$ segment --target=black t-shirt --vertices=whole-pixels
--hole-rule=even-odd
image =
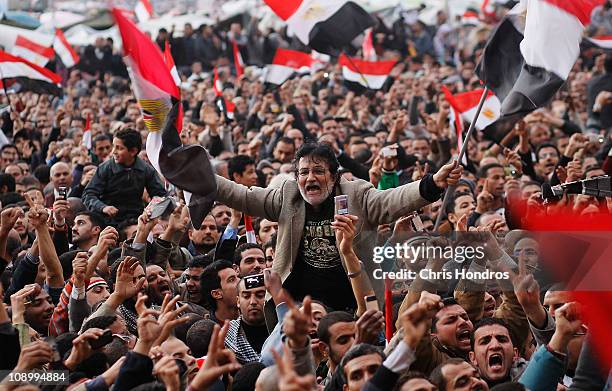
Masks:
[[[293,271],[285,285],[292,296],[298,300],[302,300],[306,295],[310,295],[313,299],[319,300],[335,310],[352,310],[356,308],[356,304],[351,286],[347,275],[342,265],[340,255],[336,245],[335,233],[331,225],[334,220],[334,200],[333,193],[321,206],[320,210],[316,211],[310,204],[305,203],[305,223],[303,235]]]
[[[243,320],[241,320],[241,325],[247,339],[247,340],[251,346],[257,353],[261,353],[262,348],[265,341],[269,335],[265,322],[262,326],[253,326],[249,325]]]

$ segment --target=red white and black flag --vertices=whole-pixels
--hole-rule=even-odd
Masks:
[[[218,68],[216,66],[214,69],[213,88],[215,95],[215,103],[221,115],[223,115],[228,122],[234,119],[235,105],[233,102],[225,98],[223,94],[223,84],[219,78]]]
[[[591,12],[594,7],[604,2],[604,0],[528,0],[517,5],[504,19],[493,33],[484,50],[483,56],[476,70],[479,77],[492,90],[502,103],[500,119],[485,129],[485,136],[499,142],[513,128],[516,122],[534,110],[547,104],[565,82],[580,52],[580,44],[585,25],[589,23]],[[526,11],[526,18],[521,17]]]
[[[301,42],[319,52],[329,54],[336,55],[356,37],[366,29],[375,25],[375,19],[356,3],[344,0],[264,0],[274,13],[288,24],[288,33],[296,35]]]
[[[55,33],[55,37],[53,43],[53,48],[58,57],[59,57],[66,68],[70,68],[76,65],[80,60],[79,56],[68,42],[64,34],[61,29],[56,29]]]
[[[134,13],[138,19],[139,22],[144,22],[154,17],[154,11],[152,5],[149,0],[138,0],[136,5],[134,9]]]
[[[29,61],[35,64],[43,67],[56,56],[53,48],[37,42],[34,40],[29,38],[24,35],[18,34],[12,47],[11,54]]]
[[[451,107],[451,115],[458,142],[458,150],[461,150],[463,139],[463,122],[471,123],[474,119],[478,105],[484,91],[484,89],[479,89],[467,92],[460,93],[453,95],[447,87],[443,85],[442,90],[446,99]],[[499,118],[501,104],[498,98],[490,91],[489,91],[475,125],[476,129],[480,130],[484,129]]]
[[[318,63],[312,56],[311,54],[299,51],[278,48],[273,59],[272,64],[267,65],[264,77],[264,82],[276,85],[281,85],[287,80],[297,75],[310,74],[313,70],[314,65]]]
[[[19,90],[23,91],[26,90],[44,94],[61,95],[62,91],[60,84],[61,82],[61,76],[46,69],[27,60],[10,54],[0,50],[0,69],[1,87],[6,89],[19,84]]]
[[[381,89],[385,83],[397,61],[393,60],[381,61],[366,61],[356,58],[352,58],[342,54],[338,61],[342,68],[342,72],[346,87],[353,91],[358,92],[362,92],[366,89],[373,90]]]
[[[216,180],[207,153],[204,148],[198,145],[183,146],[176,125],[180,111],[179,90],[158,46],[131,21],[124,16],[121,11],[113,8],[113,14],[120,32],[123,44],[124,61],[127,66],[134,93],[140,105],[145,124],[149,133],[146,145],[147,154],[151,163],[166,180],[182,190],[192,193],[187,201],[194,226],[199,226],[211,207],[216,195]]]
[[[232,43],[232,47],[233,57],[236,75],[236,77],[240,78],[244,73],[244,69],[245,65],[238,45],[235,39],[230,42]]]
[[[604,35],[601,36],[586,37],[583,42],[584,46],[591,47],[595,47],[601,49],[608,50],[608,51],[612,50],[612,35]]]

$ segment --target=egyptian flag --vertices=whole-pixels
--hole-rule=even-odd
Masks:
[[[43,94],[50,94],[59,96],[63,93],[60,84],[61,80],[61,76],[31,62],[25,59],[0,51],[0,76],[2,79],[2,88],[6,89],[18,84],[21,91],[31,91]]]
[[[485,129],[485,136],[498,142],[514,127],[515,123],[526,115],[549,102],[566,80],[580,52],[580,44],[584,27],[589,21],[592,9],[605,0],[528,0],[525,5],[523,1],[510,11],[493,33],[485,47],[481,61],[478,65],[476,71],[481,80],[492,90],[502,103],[500,119]],[[526,20],[521,16],[526,10]]]
[[[469,8],[463,13],[462,18],[462,24],[465,26],[478,26],[480,23],[479,15],[477,11],[475,9]]]
[[[336,55],[356,37],[366,29],[375,25],[375,19],[356,3],[344,0],[264,0],[274,13],[288,24],[288,33],[296,35],[301,42],[319,52],[328,54]]]
[[[612,35],[607,35],[609,36],[602,36],[586,37],[585,39],[586,43],[585,41],[586,46],[596,47],[601,49],[608,50],[612,50]]]
[[[245,65],[237,43],[236,40],[232,40],[232,47],[234,63],[236,74],[236,75],[239,79],[244,73],[244,69]]]
[[[223,96],[223,87],[218,75],[218,70],[216,66],[214,69],[213,88],[216,97],[215,100],[216,105],[220,113],[229,121],[234,119],[235,104],[227,99]]]
[[[78,55],[71,46],[68,42],[64,34],[61,29],[56,29],[55,33],[55,37],[53,43],[53,48],[58,57],[59,57],[66,68],[70,68],[76,65],[80,60]]]
[[[479,89],[454,95],[453,96],[446,86],[442,86],[442,90],[453,111],[458,115],[463,122],[471,123],[474,119],[477,107],[484,92],[484,89]],[[476,121],[475,127],[480,130],[484,129],[499,118],[501,106],[499,99],[489,90],[486,98],[480,113]]]
[[[166,39],[163,55],[166,66],[170,73],[173,79],[180,91],[181,80],[176,67],[171,53],[169,43]],[[182,103],[179,107],[179,114],[177,118],[177,122],[176,125],[177,129],[182,130],[184,113],[183,112],[183,108]]]
[[[377,57],[374,46],[373,41],[373,29],[369,27],[366,31],[362,45],[362,55],[365,60],[372,61],[376,61]]]
[[[89,114],[86,119],[85,128],[84,126],[82,141],[82,145],[86,147],[89,150],[93,149],[92,148],[92,144],[91,123],[91,114]]]
[[[139,22],[143,22],[147,21],[152,18],[153,18],[154,14],[153,8],[149,0],[138,0],[138,1],[135,7],[134,12]]]
[[[342,54],[337,62],[342,68],[342,72],[345,83],[348,88],[356,92],[362,92],[366,89],[371,90],[378,90],[382,88],[396,63],[396,60],[380,61],[366,61],[346,56]]]
[[[17,35],[14,45],[11,50],[11,54],[15,56],[20,57],[42,67],[44,67],[48,62],[54,58],[55,54],[54,49],[40,44],[22,35]]]
[[[183,146],[176,125],[179,114],[180,99],[179,90],[165,62],[159,47],[130,20],[125,17],[120,10],[112,9],[123,43],[123,52],[134,93],[140,105],[145,125],[149,133],[146,145],[147,154],[151,163],[166,180],[185,192],[193,225],[199,227],[202,221],[211,208],[216,196],[216,181],[206,150],[200,145]]]
[[[308,53],[292,50],[278,48],[275,53],[272,63],[266,66],[266,71],[264,79],[264,82],[276,85],[282,85],[284,82],[297,74],[310,74],[317,61]]]
[[[254,230],[253,227],[252,221],[252,217],[248,215],[244,215],[244,220],[246,233],[246,237],[247,243],[257,243],[256,235]]]

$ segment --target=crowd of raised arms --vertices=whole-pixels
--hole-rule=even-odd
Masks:
[[[606,390],[610,365],[598,359],[582,310],[565,287],[547,273],[537,239],[523,227],[529,221],[571,210],[577,220],[612,211],[612,198],[568,194],[555,204],[542,202],[541,184],[555,185],[612,174],[612,54],[586,47],[554,101],[521,120],[502,143],[491,142],[478,130],[468,141],[466,159],[457,164],[458,144],[453,115],[441,87],[456,93],[482,88],[474,70],[493,25],[483,22],[474,27],[448,21],[442,10],[431,25],[399,18],[390,27],[381,22],[373,31],[373,45],[378,58],[399,60],[384,89],[358,94],[348,90],[334,58],[312,74],[292,78],[276,89],[262,84],[260,68],[277,48],[305,49],[284,30],[259,30],[256,17],[227,27],[185,25],[182,37],[162,29],[154,39],[162,50],[168,40],[180,75],[184,120],[180,136],[183,144],[200,144],[207,150],[218,182],[215,203],[198,227],[193,225],[182,192],[164,180],[149,162],[144,144],[149,133],[119,51],[109,39],[79,49],[81,62],[65,71],[62,97],[19,91],[0,97],[7,106],[0,119],[7,142],[0,149],[0,371],[0,389],[143,390],[405,390]],[[609,3],[594,9],[589,35],[612,35],[612,12]],[[215,67],[227,101],[235,105],[231,120],[218,108],[213,81]],[[478,248],[481,256],[425,252],[432,247],[458,248],[461,243]],[[231,41],[237,43],[247,67],[243,75],[236,77]],[[348,213],[337,214],[337,195],[346,195]],[[42,382],[41,373],[60,375],[63,385]],[[160,200],[174,205],[165,213],[156,213]],[[456,188],[445,206],[441,201],[449,185]],[[83,142],[84,130],[91,132],[91,150]],[[386,287],[382,272],[393,279]]]

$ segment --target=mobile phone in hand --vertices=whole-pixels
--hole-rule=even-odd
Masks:
[[[110,330],[105,330],[103,334],[101,336],[96,339],[89,342],[90,347],[94,350],[100,349],[101,348],[112,342],[113,338],[112,331]]]
[[[348,196],[346,195],[339,195],[334,198],[335,208],[335,213],[339,215],[345,215],[349,213],[348,208]]]
[[[370,295],[364,297],[366,307],[366,311],[369,310],[379,310],[378,302],[375,295]]]

